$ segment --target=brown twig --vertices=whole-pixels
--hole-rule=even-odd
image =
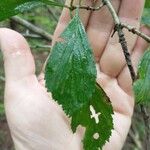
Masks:
[[[124,23],[121,23],[122,28],[126,28],[129,32],[133,32],[132,33],[137,35],[141,37],[146,41],[149,43],[150,43],[150,37],[138,30],[134,27]]]
[[[17,16],[15,16],[11,18],[12,20],[25,27],[31,31],[37,34],[38,35],[39,35],[45,39],[49,41],[53,40],[52,39],[52,35],[48,33],[44,30],[38,27],[23,19]]]
[[[80,8],[78,9],[83,9],[87,10],[96,11],[100,10],[104,5],[105,4],[101,4],[101,5],[97,7],[87,6],[86,5],[84,6],[85,5],[79,6],[73,6],[73,9]]]
[[[70,6],[72,9],[73,5],[74,0],[71,0],[70,2]]]
[[[119,39],[119,41],[122,47],[122,51],[123,50],[127,65],[131,76],[133,83],[136,79],[136,74],[133,67],[130,54],[128,50],[127,43],[125,37],[125,36],[120,25],[116,25],[116,29],[118,33]]]
[[[79,3],[79,6],[74,6],[73,4],[74,0],[71,0],[70,5],[71,6],[64,5],[64,7],[69,8],[67,9],[73,10],[77,8],[82,9],[96,11],[100,10],[105,4],[106,6],[105,0],[101,0],[103,1],[102,5],[101,3],[100,6],[96,7],[80,5]],[[134,27],[130,25],[123,23],[120,22],[121,27],[126,28],[129,32],[133,32],[132,33],[137,35],[141,37],[145,40],[150,43],[150,37],[141,32]],[[115,21],[118,17],[113,13],[112,18],[113,16],[113,18]],[[110,7],[112,8],[108,10],[110,11],[111,13],[113,9],[112,10],[113,6],[111,5]],[[117,23],[119,21],[118,19]]]
[[[57,7],[60,7],[67,8],[71,10],[71,11],[77,9],[77,8],[81,9],[90,10],[94,11],[99,10],[105,5],[103,4],[97,7],[87,6],[80,6],[80,2],[82,1],[79,0],[79,5],[74,6],[73,3],[74,0],[71,0],[69,5],[61,5]],[[48,4],[48,3],[47,2],[47,4]]]

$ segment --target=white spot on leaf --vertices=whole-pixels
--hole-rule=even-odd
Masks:
[[[93,136],[93,138],[97,140],[98,138],[99,140],[99,133],[95,133]]]
[[[91,105],[90,104],[90,108],[91,114],[92,112],[91,118],[94,118],[97,125],[99,122],[99,115],[101,115],[100,111],[99,113],[96,113],[96,112],[93,106]]]

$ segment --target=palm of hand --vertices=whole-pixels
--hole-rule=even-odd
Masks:
[[[0,38],[1,48],[4,54],[5,64],[6,80],[5,103],[7,117],[12,136],[15,143],[16,149],[34,149],[38,150],[44,149],[59,150],[68,149],[75,150],[82,149],[81,139],[83,138],[83,133],[82,129],[79,129],[76,134],[72,134],[69,123],[69,121],[61,109],[52,99],[46,91],[43,85],[44,81],[42,74],[38,80],[34,73],[34,62],[28,46],[24,39],[21,36],[14,32],[6,29],[0,29]],[[112,17],[106,18],[103,14],[106,10],[102,10],[104,12],[100,14],[85,12],[83,14],[84,18],[83,22],[87,27],[87,31],[91,44],[93,48],[97,64],[97,81],[103,88],[113,104],[114,113],[114,130],[110,142],[106,144],[104,149],[120,150],[123,145],[130,126],[134,103],[131,88],[131,81],[127,67],[126,67],[123,55],[118,43],[117,36],[110,40],[109,38],[112,28],[112,21],[109,20]],[[140,57],[147,46],[145,42],[139,38],[135,44],[136,38],[132,35],[127,35],[127,37],[132,36],[129,42],[129,49],[133,50],[132,57],[134,61],[134,65],[136,65]],[[66,25],[69,19],[68,11],[65,10],[62,15],[54,36],[55,41]],[[122,10],[125,4],[121,4],[120,0],[114,2],[117,11],[120,5],[119,15],[124,15]],[[134,25],[139,26],[138,20],[128,18],[123,20],[127,20]],[[137,7],[139,14],[135,14],[134,18],[139,16],[144,2],[140,0],[141,4],[140,9],[138,5]],[[97,17],[98,15],[99,19],[105,22],[98,22]],[[144,32],[148,33],[147,29],[143,29]],[[96,36],[99,40],[94,40]],[[102,40],[102,44],[98,42]],[[119,54],[115,55],[114,56],[115,52]],[[108,27],[105,25],[109,23]],[[133,15],[129,14],[129,17]],[[88,20],[90,15],[90,21]]]

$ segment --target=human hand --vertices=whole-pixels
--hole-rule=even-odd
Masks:
[[[82,145],[81,140],[83,137],[83,131],[80,127],[74,135],[72,132],[69,124],[70,122],[61,109],[52,99],[46,91],[44,84],[43,72],[38,79],[35,75],[35,66],[33,58],[28,45],[24,38],[19,34],[11,30],[2,28],[0,31],[0,46],[4,55],[5,74],[6,78],[5,95],[5,106],[8,123],[15,146],[17,150],[31,150],[29,149],[38,150],[82,150]],[[107,8],[103,8],[98,12],[82,11],[81,16],[87,31],[88,36],[93,49],[97,66],[97,81],[102,87],[111,100],[115,114],[114,115],[114,130],[109,142],[104,146],[104,150],[121,150],[130,127],[134,104],[134,100],[132,92],[131,81],[128,69],[126,65],[122,51],[116,35],[112,38],[110,38],[113,28],[113,22]],[[126,22],[139,28],[140,24],[140,18],[145,0],[122,0],[124,1],[114,0],[113,4],[120,17],[123,22]],[[132,53],[132,58],[135,69],[139,60],[148,45],[145,41],[127,32],[125,32],[128,43],[129,49]],[[60,34],[67,25],[70,19],[68,10],[64,9],[54,35],[53,43],[55,42]],[[141,30],[146,34],[150,35],[150,31],[146,28],[142,26]],[[91,2],[88,0],[87,4]]]

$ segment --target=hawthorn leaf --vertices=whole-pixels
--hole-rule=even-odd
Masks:
[[[144,54],[139,64],[138,70],[138,74],[139,78],[134,84],[133,87],[135,96],[135,100],[136,99],[138,103],[145,103],[150,102],[150,50],[147,50]]]
[[[56,43],[53,48],[51,52],[51,54],[48,60],[45,71],[46,86],[49,92],[53,93],[52,94],[53,99],[57,101],[62,107],[66,114],[70,116],[84,105],[88,103],[94,91],[95,82],[96,78],[96,69],[93,55],[92,50],[88,42],[87,36],[82,23],[79,17],[78,13],[76,13],[76,14],[71,21],[60,37],[62,41]]]
[[[94,94],[93,95],[89,103],[81,108],[81,109],[73,114],[71,122],[71,126],[74,133],[79,125],[85,127],[85,133],[83,141],[84,149],[85,150],[97,150],[102,149],[103,145],[107,142],[105,141],[109,141],[109,136],[110,138],[113,127],[113,121],[112,117],[113,111],[111,103],[105,93],[100,87],[96,85]]]
[[[22,12],[27,11],[38,6],[45,4],[55,6],[63,7],[64,5],[59,2],[58,2],[54,0],[0,0],[0,13],[1,13],[0,17],[0,21],[4,20],[5,19],[9,18],[20,13],[24,13]]]

